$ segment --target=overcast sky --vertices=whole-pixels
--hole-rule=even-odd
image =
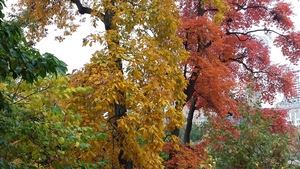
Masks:
[[[55,36],[59,35],[59,33],[54,31],[53,33],[49,33],[49,36],[38,43],[37,42],[36,48],[40,50],[42,53],[47,52],[54,54],[54,55],[68,64],[68,69],[70,73],[74,69],[78,69],[82,67],[85,63],[89,62],[89,60],[91,56],[97,49],[101,49],[101,47],[96,45],[98,45],[99,44],[95,44],[91,47],[87,45],[87,46],[83,47],[82,45],[83,39],[89,35],[89,34],[94,32],[97,30],[92,26],[91,25],[89,21],[82,23],[77,32],[70,36],[64,37],[66,38],[63,42],[59,42],[54,40]],[[104,29],[104,27],[100,28],[101,29],[105,30]],[[100,29],[99,28],[97,28],[98,31]]]

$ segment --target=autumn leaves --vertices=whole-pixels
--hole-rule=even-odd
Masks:
[[[282,2],[273,2],[268,0],[251,2],[241,0],[237,1],[216,1],[193,0],[182,1],[178,4],[171,0],[138,1],[109,0],[88,2],[75,0],[50,1],[46,0],[35,1],[31,0],[20,0],[15,9],[18,20],[25,27],[27,38],[38,40],[44,36],[46,27],[53,24],[64,31],[64,35],[71,35],[78,26],[75,19],[78,14],[90,14],[94,27],[104,24],[106,32],[97,32],[90,35],[91,39],[86,41],[84,45],[102,45],[101,49],[95,52],[90,62],[82,69],[72,74],[67,84],[65,80],[57,81],[52,80],[56,87],[62,84],[66,87],[61,92],[68,91],[67,97],[55,102],[61,107],[60,111],[51,109],[52,112],[63,113],[67,118],[62,119],[67,130],[56,128],[60,133],[70,132],[69,140],[60,135],[57,141],[57,146],[76,146],[64,156],[62,152],[57,161],[63,166],[69,164],[76,167],[80,166],[80,162],[93,167],[114,168],[164,168],[163,160],[174,162],[174,158],[168,159],[162,157],[163,145],[171,146],[164,149],[172,150],[173,155],[180,148],[191,155],[198,155],[193,162],[193,167],[208,158],[202,143],[200,147],[188,147],[178,145],[179,140],[177,135],[169,135],[183,126],[184,118],[182,111],[184,106],[189,107],[191,116],[195,109],[205,111],[207,116],[212,111],[221,119],[231,112],[238,117],[240,113],[240,104],[246,90],[257,91],[261,93],[261,100],[272,102],[276,93],[281,92],[288,96],[292,96],[292,74],[286,66],[271,64],[269,46],[258,38],[255,33],[272,29],[274,25],[280,30],[280,34],[275,34],[275,43],[291,61],[296,62],[299,58],[298,52],[299,46],[298,42],[299,34],[295,32],[289,19],[290,11],[289,4]],[[193,118],[188,119],[185,133],[186,137],[184,142],[189,144],[189,137]],[[55,157],[50,154],[46,159],[50,159],[48,166],[53,166]],[[70,162],[70,157],[77,159]],[[82,130],[86,135],[79,134]],[[273,30],[265,33],[275,33]],[[215,126],[221,124],[216,121]],[[174,164],[175,168],[181,165]],[[50,146],[55,149],[55,145]]]

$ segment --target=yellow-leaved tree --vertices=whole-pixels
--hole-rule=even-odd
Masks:
[[[80,14],[89,14],[93,19],[93,25],[96,26],[103,22],[107,32],[90,34],[89,38],[83,44],[101,44],[104,48],[95,52],[90,63],[85,65],[83,69],[72,74],[70,83],[73,87],[88,86],[93,87],[88,94],[76,94],[65,102],[66,108],[71,109],[82,116],[82,125],[92,127],[95,132],[106,132],[107,138],[103,141],[90,141],[91,148],[84,153],[73,156],[89,162],[96,162],[106,160],[105,168],[162,168],[162,159],[159,155],[162,151],[162,147],[166,138],[166,132],[181,127],[183,120],[182,108],[185,98],[183,91],[186,84],[179,64],[186,59],[187,55],[180,40],[176,35],[179,23],[179,14],[174,0],[96,0],[85,2],[77,0],[38,0],[20,0],[15,11],[23,10],[18,15],[20,22],[27,23],[28,29],[28,38],[39,40],[45,33],[47,25],[56,24],[58,28],[65,30],[66,36],[76,30],[77,25],[72,22],[75,18],[76,12],[73,8],[77,8]],[[170,137],[169,140],[176,141],[175,137]]]

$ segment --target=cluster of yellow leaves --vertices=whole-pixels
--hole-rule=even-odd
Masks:
[[[38,0],[40,1],[32,0],[19,0],[19,2],[13,6],[12,10],[17,14],[17,18],[20,23],[27,26],[28,30],[26,28],[26,34],[28,39],[38,41],[42,38],[46,36],[48,32],[47,25],[56,25],[58,29],[62,29],[64,31],[63,35],[71,35],[71,33],[76,31],[78,26],[75,21],[76,17],[76,11],[70,0]]]
[[[206,0],[210,5],[218,10],[218,11],[214,17],[213,18],[216,23],[220,23],[224,20],[225,16],[224,16],[225,14],[229,9],[228,1],[226,0],[208,0],[208,1]]]

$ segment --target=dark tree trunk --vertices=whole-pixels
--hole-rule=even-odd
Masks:
[[[187,119],[185,132],[184,133],[184,141],[185,145],[186,143],[190,143],[190,135],[192,127],[194,112],[196,108],[196,100],[193,98],[191,98],[190,102],[190,106]]]
[[[197,77],[198,77],[196,73],[195,74],[194,72],[193,77],[190,78],[188,86],[185,88],[184,92],[186,95],[187,96],[186,101],[187,103],[190,100],[195,100],[192,97],[193,94],[195,90],[194,89],[194,85],[195,87]],[[179,137],[180,131],[180,129],[179,128],[175,128],[171,133],[171,134],[176,136]],[[169,155],[169,159],[170,161],[173,157],[173,153],[170,153]],[[189,114],[188,116],[192,116],[193,117],[193,116],[194,110],[191,115],[190,115],[190,111],[189,110]],[[189,120],[190,125],[192,125],[192,120],[194,118],[191,118],[190,122]],[[188,138],[190,138],[190,133],[191,129],[190,128],[189,134]],[[184,137],[185,139],[186,132],[185,130]],[[194,106],[195,108],[195,105]],[[187,122],[188,124],[188,121]]]
[[[120,166],[124,166],[124,169],[133,169],[133,164],[131,160],[127,159],[125,159],[122,157],[124,153],[124,150],[121,149],[118,155],[118,159]],[[123,145],[121,142],[120,147],[123,147]]]
[[[184,132],[184,143],[190,143],[190,135],[192,127],[193,121],[194,112],[196,108],[195,105],[196,105],[196,101],[193,97],[194,91],[195,93],[195,87],[194,89],[201,67],[199,66],[195,66],[194,69],[194,71],[189,79],[189,83],[187,87],[184,92],[187,96],[186,102],[190,101],[191,102],[190,106],[186,123],[186,129]],[[199,16],[203,16],[206,11],[202,6],[203,1],[202,0],[198,0],[198,14]],[[201,46],[200,43],[201,39],[198,35],[198,42],[199,46],[198,47],[197,52],[204,50],[210,46],[211,46],[212,42],[210,41],[205,45]],[[185,48],[188,52],[188,44],[186,41]]]

